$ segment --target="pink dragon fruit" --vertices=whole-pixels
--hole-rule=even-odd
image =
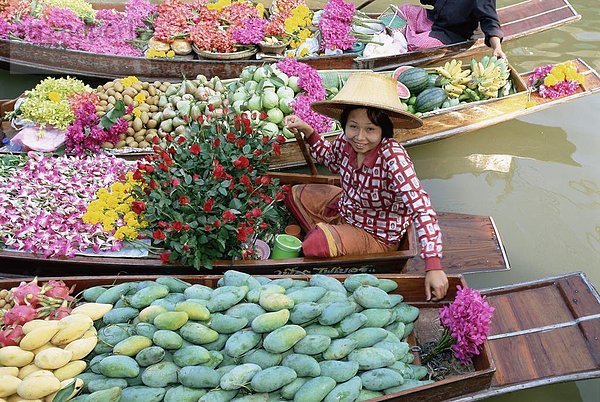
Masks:
[[[48,297],[69,301],[73,299],[70,295],[73,289],[68,288],[63,281],[49,280],[48,283],[44,284],[41,290],[44,295]]]
[[[48,319],[55,320],[59,320],[67,316],[71,313],[72,309],[66,306],[62,306],[52,311],[48,317]]]
[[[21,325],[34,319],[37,318],[37,311],[33,306],[29,305],[15,305],[9,310],[5,312],[3,319],[3,323],[6,325],[11,325],[15,324],[17,325]]]
[[[7,327],[0,331],[0,346],[4,347],[9,346],[18,346],[20,341],[24,335],[21,325],[16,325]]]
[[[16,304],[23,305],[30,304],[36,307],[39,302],[39,297],[42,289],[37,285],[37,278],[32,281],[28,283],[22,282],[20,284],[17,288],[13,288],[12,291]]]

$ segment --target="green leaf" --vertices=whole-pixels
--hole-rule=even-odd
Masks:
[[[230,208],[236,209],[238,210],[242,208],[242,203],[239,198],[235,198],[233,199],[232,199],[229,205]]]
[[[76,385],[76,379],[72,379],[72,380],[69,384],[69,385],[59,391],[58,392],[53,399],[53,402],[65,402],[71,399],[70,397],[75,389]]]
[[[103,129],[108,130],[114,125],[119,118],[125,115],[125,108],[124,103],[120,100],[118,100],[113,108],[109,112],[105,114],[101,120],[100,124]]]
[[[244,145],[244,146],[242,150],[244,154],[249,154],[251,152],[251,148],[249,144],[248,144]]]
[[[220,187],[218,190],[219,193],[224,196],[227,196],[227,192],[226,188]]]
[[[185,184],[189,185],[191,184],[193,180],[192,181],[192,176],[186,174],[185,176],[184,174],[184,180]]]
[[[228,188],[231,183],[231,181],[229,180],[225,180],[221,182],[220,186],[224,188]]]

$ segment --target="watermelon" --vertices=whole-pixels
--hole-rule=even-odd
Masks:
[[[403,72],[398,76],[397,80],[403,84],[407,87],[411,94],[416,95],[428,87],[429,81],[429,75],[425,69],[414,67]]]
[[[443,89],[438,87],[428,88],[422,91],[417,97],[414,105],[415,111],[423,113],[429,112],[436,108],[440,107],[447,98],[447,94]]]
[[[414,68],[411,66],[401,66],[394,70],[393,74],[393,78],[396,80],[398,80],[398,76],[405,71],[410,70],[408,69]]]
[[[410,92],[406,86],[400,82],[397,82],[397,89],[398,97],[401,99],[406,99],[410,98],[411,95]]]

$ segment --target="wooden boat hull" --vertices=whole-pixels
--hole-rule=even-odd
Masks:
[[[8,64],[10,68],[21,73],[63,74],[108,79],[113,79],[131,75],[147,81],[179,81],[183,75],[188,77],[203,74],[207,76],[218,76],[223,79],[238,77],[244,67],[248,65],[261,65],[268,61],[262,60],[162,60],[110,55],[43,47],[18,41],[0,40],[0,62]],[[520,3],[500,8],[498,12],[505,36],[505,42],[571,22],[577,20],[581,17],[566,0],[526,0]],[[462,53],[468,54],[480,51],[486,46],[480,38],[476,40],[392,56],[364,59],[352,54],[306,58],[301,60],[318,69],[362,69],[387,70],[402,65],[419,65],[450,58]],[[123,5],[97,3],[95,8],[111,8],[122,9]]]
[[[583,273],[572,273],[556,277],[480,291],[487,297],[488,303],[496,308],[492,322],[492,330],[480,354],[474,357],[472,371],[398,393],[381,396],[372,401],[408,402],[419,401],[436,402],[440,401],[467,402],[537,386],[560,382],[600,377],[600,297]],[[414,336],[408,339],[414,345],[436,340],[441,330],[438,318],[439,308],[455,299],[457,285],[468,285],[461,275],[449,275],[450,285],[446,300],[439,303],[425,302],[423,293],[424,275],[391,274],[377,277],[395,280],[399,287],[393,292],[402,294],[405,302],[420,308],[420,315],[415,323]],[[69,286],[76,285],[76,293],[93,286],[156,279],[157,275],[123,276],[78,276],[61,278]],[[180,275],[179,278],[191,283],[215,287],[221,276]],[[19,284],[20,279],[0,279],[0,289],[9,289]],[[53,277],[39,278],[41,282],[57,278]],[[305,275],[288,277],[307,280]],[[343,280],[346,275],[334,275],[338,280]]]
[[[298,258],[282,260],[257,260],[215,261],[211,273],[222,273],[230,268],[254,274],[305,274],[379,273],[424,272],[424,263],[419,257],[411,258],[417,254],[416,236],[413,230],[409,230],[398,251],[387,253],[324,259],[310,258]],[[493,221],[490,217],[460,214],[440,214],[440,226],[444,236],[444,255],[443,264],[447,272],[459,273],[504,270],[509,269],[507,257],[500,237]],[[165,274],[181,274],[193,272],[193,267],[171,264],[162,264],[158,258],[121,258],[76,256],[70,259],[46,258],[25,253],[2,250],[0,254],[0,271],[10,275],[27,276],[62,276],[88,274],[92,272],[98,275],[125,274],[141,274],[149,272],[159,272]],[[279,178],[282,184],[315,183],[337,184],[339,179],[333,176],[312,176],[296,174],[281,174],[273,173],[274,178]]]
[[[513,79],[519,92],[505,97],[483,101],[462,104],[455,107],[438,110],[422,117],[424,125],[417,129],[395,131],[395,137],[403,146],[407,147],[435,141],[461,134],[470,132],[555,106],[596,93],[600,91],[600,74],[581,59],[575,59],[578,70],[584,74],[585,84],[575,94],[556,99],[543,98],[534,93],[528,92],[527,87],[528,77],[533,72],[517,73],[513,70]],[[305,165],[305,161],[295,141],[292,140],[282,145],[282,155],[271,164],[274,169],[286,168]],[[333,140],[335,133],[331,133],[327,138]]]

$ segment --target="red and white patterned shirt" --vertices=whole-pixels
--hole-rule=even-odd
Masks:
[[[367,153],[361,167],[357,168],[357,155],[342,132],[332,143],[325,140],[318,133],[314,133],[306,140],[310,145],[312,156],[320,163],[324,164],[331,172],[340,174],[342,191],[339,203],[340,213],[345,221],[368,232],[387,244],[392,244],[400,241],[410,223],[414,221],[421,248],[421,256],[426,262],[426,270],[442,268],[439,260],[442,256],[442,238],[440,229],[437,223],[437,215],[432,207],[430,199],[417,177],[412,163],[404,148],[395,139],[383,138],[378,147]]]

